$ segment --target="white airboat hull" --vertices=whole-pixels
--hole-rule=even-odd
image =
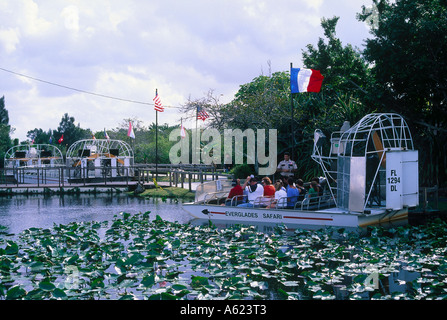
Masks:
[[[231,186],[229,181],[218,181],[201,185],[197,188],[195,203],[185,204],[184,208],[193,216],[200,219],[225,220],[238,222],[300,224],[326,226],[361,227],[408,219],[408,209],[419,205],[418,153],[415,149],[409,128],[402,116],[392,113],[373,113],[365,116],[352,127],[343,125],[340,131],[331,133],[330,145],[326,144],[326,136],[320,129],[315,131],[312,157],[320,166],[324,175],[325,186],[320,186],[324,191],[320,197],[312,199],[312,207],[303,203],[310,198],[306,198],[298,209],[273,209],[234,207],[214,205],[228,196]],[[263,203],[262,199],[253,203]]]
[[[183,207],[192,217],[199,219],[209,219],[212,221],[227,221],[245,223],[258,223],[291,224],[348,227],[363,227],[407,219],[409,214],[407,209],[396,211],[375,210],[368,214],[353,213],[345,212],[337,208],[332,208],[315,211],[305,211],[286,209],[249,208],[241,207],[234,207],[205,204],[185,203]]]

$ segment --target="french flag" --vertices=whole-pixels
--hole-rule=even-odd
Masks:
[[[321,75],[320,71],[311,69],[299,68],[291,68],[291,93],[312,92],[320,92],[321,88],[324,77]]]

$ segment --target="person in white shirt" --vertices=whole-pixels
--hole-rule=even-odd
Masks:
[[[247,196],[248,201],[249,202],[238,205],[238,207],[254,207],[254,203],[256,199],[263,196],[264,192],[264,189],[262,185],[257,183],[257,179],[252,175],[253,176],[248,176],[242,188]]]
[[[270,208],[286,208],[287,206],[287,193],[284,188],[283,184],[280,180],[275,183],[275,198],[271,205],[267,207]]]

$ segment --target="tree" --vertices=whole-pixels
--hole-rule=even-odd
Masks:
[[[27,132],[27,136],[30,140],[34,140],[34,143],[37,144],[48,144],[53,133],[53,132],[50,128],[47,132],[43,131],[44,130],[40,128],[36,128]]]
[[[67,146],[67,148],[72,144],[78,140],[91,138],[91,131],[88,129],[82,129],[79,124],[75,126],[75,118],[68,115],[68,113],[65,113],[61,120],[57,129],[54,133],[54,138],[58,141],[63,134],[63,142],[62,144]]]
[[[0,124],[3,124],[8,125],[9,123],[9,115],[7,110],[5,107],[5,98],[3,95],[1,99],[0,97]]]
[[[308,68],[320,70],[324,77],[324,86],[322,90],[328,94],[335,95],[342,93],[348,93],[357,98],[364,98],[372,82],[372,78],[368,66],[359,49],[355,49],[349,44],[343,46],[342,41],[336,37],[336,26],[340,17],[334,17],[330,19],[323,18],[321,23],[326,39],[319,38],[316,49],[311,43],[306,46],[307,50],[303,50],[302,55],[304,65]]]
[[[377,13],[376,22],[371,24],[371,33],[374,37],[366,40],[365,57],[372,66],[372,72],[375,79],[375,90],[370,93],[378,103],[380,110],[397,112],[403,115],[408,121],[414,132],[418,133],[415,138],[422,165],[423,181],[428,184],[439,184],[447,181],[447,155],[445,147],[447,140],[447,66],[447,0],[402,0],[398,1],[382,0],[373,0]],[[372,12],[364,7],[362,11],[358,16],[359,20],[366,21],[372,17]]]
[[[8,112],[5,106],[5,100],[4,95],[0,100],[0,167],[4,167],[4,156],[5,154],[12,145],[11,142],[10,134],[11,130],[11,126],[9,124],[9,117]]]
[[[180,112],[185,115],[182,119],[196,119],[197,115],[197,108],[201,108],[205,110],[208,114],[210,116],[207,120],[207,124],[211,127],[222,129],[226,126],[226,122],[224,118],[221,113],[223,105],[220,101],[218,96],[214,95],[214,92],[211,88],[207,93],[205,97],[194,99],[189,98],[187,102],[181,106]]]
[[[154,122],[147,127],[144,126],[142,121],[135,117],[133,118],[127,118],[122,121],[119,126],[111,130],[106,130],[111,140],[113,139],[125,141],[130,144],[134,152],[135,163],[155,163],[155,149],[156,145],[155,140],[156,134],[155,130],[156,126]],[[158,149],[159,163],[169,163],[169,150],[175,143],[169,141],[169,135],[172,130],[178,126],[170,126],[167,124],[158,124]],[[127,135],[129,125],[129,121],[131,121],[135,132],[135,139],[131,139]],[[94,134],[97,139],[104,139],[104,131],[99,131]]]

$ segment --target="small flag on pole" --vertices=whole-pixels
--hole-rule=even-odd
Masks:
[[[160,98],[158,94],[158,91],[156,91],[156,94],[153,100],[155,104],[154,110],[155,109],[157,111],[162,112],[164,111],[164,107],[162,105]]]
[[[59,145],[60,144],[62,143],[64,139],[63,134],[62,135],[58,141]]]
[[[322,84],[324,78],[318,70],[299,68],[291,68],[291,93],[314,92],[320,92]]]
[[[184,127],[182,123],[181,125],[181,128],[180,135],[182,139],[186,137],[186,132]]]
[[[110,139],[104,127],[104,135],[107,140],[111,140]]]
[[[135,139],[135,136],[131,121],[129,121],[129,126],[128,133],[127,135],[131,138]]]
[[[199,106],[197,108],[197,119],[200,119],[204,121],[208,118],[209,118],[209,116],[207,112],[206,113],[205,109]]]

